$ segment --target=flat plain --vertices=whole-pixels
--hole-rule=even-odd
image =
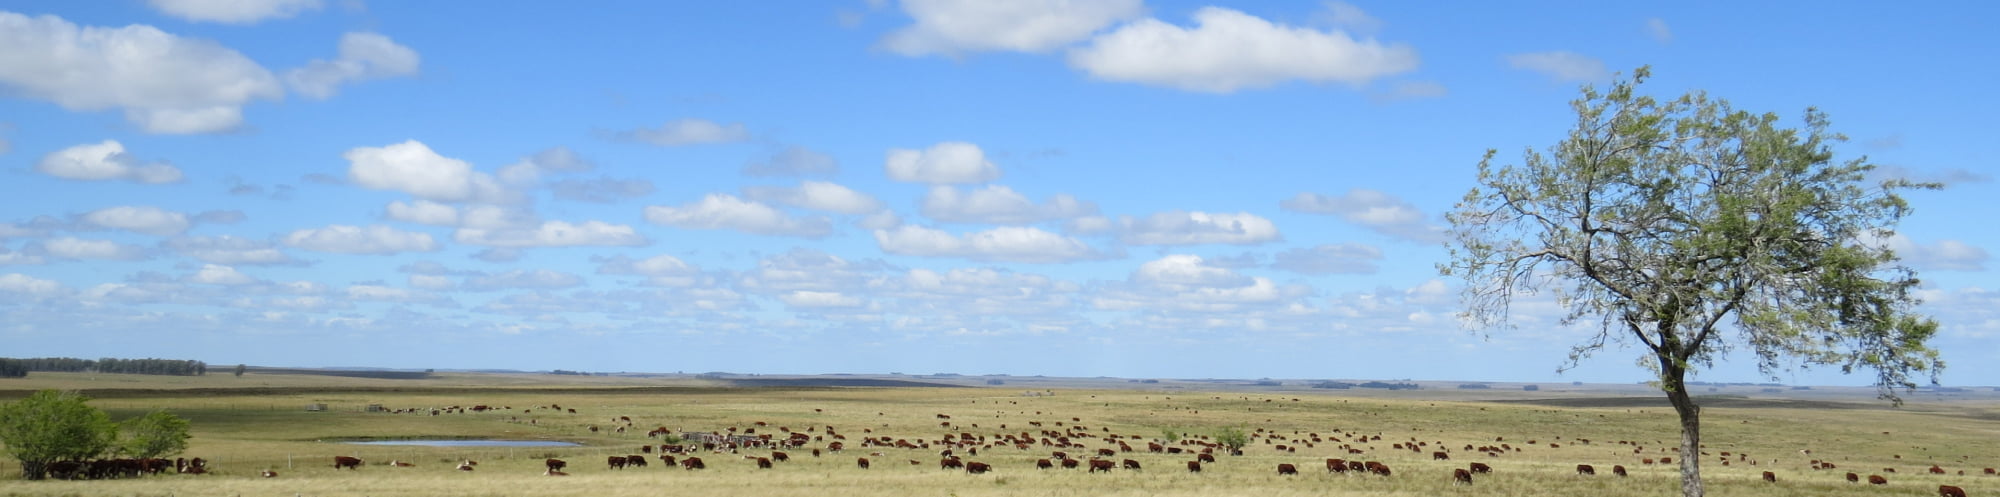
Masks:
[[[578,496],[705,495],[815,496],[948,496],[1477,495],[1516,496],[1677,495],[1677,465],[1645,464],[1645,459],[1679,458],[1677,422],[1658,394],[1640,385],[1470,389],[1427,383],[1423,390],[1315,389],[1293,382],[1274,386],[1242,382],[1009,377],[995,386],[980,378],[822,376],[807,378],[440,373],[421,380],[254,373],[192,377],[43,373],[0,382],[0,402],[44,387],[82,391],[119,420],[163,408],[191,420],[195,435],[185,456],[205,458],[213,472],[98,481],[21,481],[13,461],[0,462],[0,495]],[[1705,395],[1703,474],[1713,496],[1935,495],[1939,484],[1963,487],[1972,495],[2000,495],[2000,477],[1983,473],[2000,465],[2000,398],[1988,389],[1911,396],[1901,408],[1872,398],[1868,389],[1785,390],[1729,387]],[[791,459],[760,470],[752,458],[772,456],[769,447],[702,453],[705,471],[667,467],[640,446],[666,443],[646,435],[655,430],[810,436],[814,441],[787,451]],[[1036,469],[1036,461],[1062,449],[1082,460],[1121,441],[1135,448],[1109,458],[1140,462],[1141,470]],[[566,441],[576,447],[440,447],[354,445],[344,441],[434,438]],[[1218,454],[1199,474],[1186,470],[1194,452],[1230,426],[1254,435],[1241,456]],[[955,450],[962,459],[990,464],[995,470],[979,475],[939,467],[947,436],[988,442]],[[1329,473],[1327,458],[1378,461],[1393,469],[1391,476]],[[1478,462],[1494,468],[1468,485],[1453,484],[1452,471]],[[647,455],[648,467],[609,469],[607,456]],[[358,457],[367,463],[358,470],[333,469],[334,456]],[[547,458],[567,460],[566,477],[544,476]],[[1889,484],[1847,483],[1845,473],[1885,476]],[[865,444],[882,437],[928,447],[898,448]],[[1043,445],[1065,434],[1079,449]],[[1149,453],[1147,443],[1182,449],[1184,453]],[[1010,436],[1034,441],[1025,448],[998,442]],[[1278,464],[1293,464],[1299,475],[1277,475]],[[1594,477],[1576,474],[1579,463],[1596,467]],[[473,472],[454,469],[465,459],[479,462]],[[1810,469],[1815,460],[1836,464],[1836,469]],[[1628,469],[1628,478],[1611,475],[1613,465]],[[1499,454],[1466,449],[1505,446]]]

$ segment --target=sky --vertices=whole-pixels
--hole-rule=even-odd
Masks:
[[[25,0],[0,5],[0,323],[0,356],[189,358],[214,364],[659,372],[989,374],[1187,378],[1320,378],[1644,382],[1639,348],[1608,348],[1559,374],[1570,349],[1593,330],[1558,325],[1545,296],[1524,300],[1510,328],[1469,330],[1458,321],[1460,283],[1437,275],[1446,257],[1443,215],[1472,187],[1479,158],[1491,148],[1505,164],[1567,136],[1579,90],[1651,66],[1643,92],[1667,99],[1695,89],[1794,124],[1809,106],[1830,114],[1839,156],[1879,163],[1878,177],[1944,182],[1945,189],[1907,194],[1915,210],[1887,241],[1923,279],[1921,311],[1940,321],[1946,385],[2000,385],[2000,291],[1988,273],[1996,217],[1994,129],[1992,3],[1576,2],[827,1],[823,2],[398,2],[347,0],[164,0],[84,2]],[[1761,382],[1752,354],[1737,351],[1695,380]],[[1784,384],[1867,385],[1874,376],[1816,369],[1779,372]]]

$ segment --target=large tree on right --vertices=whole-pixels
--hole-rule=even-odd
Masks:
[[[1917,277],[1886,246],[1898,220],[1910,212],[1901,191],[1939,187],[1893,179],[1871,181],[1867,159],[1836,160],[1831,145],[1845,138],[1829,132],[1825,113],[1807,108],[1800,128],[1781,127],[1777,115],[1747,113],[1697,91],[1664,102],[1637,92],[1650,71],[1643,67],[1601,92],[1588,86],[1572,105],[1578,117],[1568,136],[1545,152],[1527,150],[1519,165],[1498,165],[1491,149],[1479,165],[1477,185],[1447,216],[1451,224],[1450,260],[1439,267],[1443,274],[1464,279],[1462,317],[1477,328],[1508,328],[1514,300],[1547,291],[1562,314],[1557,323],[1594,328],[1595,334],[1571,348],[1569,367],[1610,344],[1641,344],[1650,355],[1639,362],[1654,371],[1682,426],[1680,466],[1685,497],[1704,495],[1699,473],[1700,409],[1686,388],[1689,375],[1730,351],[1747,349],[1767,376],[1792,367],[1838,367],[1843,373],[1871,370],[1881,397],[1900,404],[1897,391],[1914,389],[1913,375],[1928,375],[1933,383],[1944,364],[1926,342],[1936,333],[1936,322],[1915,312]]]

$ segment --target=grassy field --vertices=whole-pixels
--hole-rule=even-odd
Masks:
[[[94,495],[497,496],[788,495],[953,496],[1471,495],[1534,496],[1669,495],[1678,492],[1676,467],[1641,464],[1641,459],[1669,456],[1678,436],[1670,409],[1566,397],[1551,406],[1523,398],[1500,402],[1357,396],[1325,391],[1280,392],[1053,389],[1031,397],[1021,388],[742,388],[707,380],[450,373],[421,381],[255,374],[191,378],[37,373],[27,380],[0,380],[0,399],[40,387],[97,391],[95,404],[121,419],[162,407],[193,421],[195,438],[186,456],[208,458],[214,473],[108,481],[20,481],[13,460],[0,465],[0,495],[45,496]],[[1704,472],[1712,495],[1934,495],[1939,483],[1964,487],[1974,495],[2000,495],[2000,477],[1979,474],[2000,464],[2000,407],[1988,402],[1913,403],[1897,410],[1880,403],[1715,401],[1706,411]],[[792,460],[762,471],[741,456],[768,456],[769,449],[702,455],[710,467],[702,472],[663,468],[607,469],[605,456],[638,454],[648,429],[662,426],[679,431],[750,430],[782,436],[781,427],[822,437],[829,426],[845,437],[848,450],[813,458],[807,449],[791,450]],[[994,447],[964,459],[992,464],[996,471],[978,476],[938,468],[938,449],[862,447],[864,436],[936,441],[951,433],[987,437],[1077,428],[1097,436],[1075,439],[1093,449],[1116,446],[1105,436],[1129,437],[1139,451],[1118,456],[1141,462],[1141,471],[1035,470],[1034,461],[1057,449]],[[1243,456],[1221,456],[1197,475],[1183,469],[1189,454],[1145,454],[1145,441],[1176,435],[1199,440],[1229,425],[1262,432]],[[555,439],[584,445],[558,448],[439,448],[342,444],[341,440],[431,438]],[[1390,477],[1328,474],[1322,461],[1330,457],[1379,461],[1395,469]],[[1450,470],[1480,461],[1496,468],[1470,486],[1453,486]],[[1853,485],[1841,478],[1847,471],[1888,476],[1887,486]],[[431,416],[428,409],[481,404],[512,409]],[[542,477],[543,458],[569,460],[569,477]],[[360,471],[337,471],[330,466],[336,454],[367,460]],[[1463,448],[1504,443],[1518,449],[1495,458]],[[422,410],[423,414],[364,413],[367,404]],[[1839,470],[1811,471],[1810,459],[1834,461]],[[1278,463],[1298,465],[1300,476],[1275,475]],[[1595,478],[1573,474],[1577,463],[1598,466]],[[476,472],[455,471],[458,460],[478,460]],[[617,434],[619,416],[631,417],[634,428]],[[1611,465],[1626,465],[1630,478],[1610,476]],[[1923,474],[1934,463],[1949,471],[1943,477]],[[1412,441],[1423,444],[1419,452],[1391,448]],[[859,455],[873,459],[873,469],[855,468]],[[327,403],[327,412],[305,412],[308,403]],[[1451,461],[1432,460],[1434,450],[1449,450]],[[1762,471],[1776,472],[1776,484],[1760,481]],[[410,461],[415,467],[389,467],[390,460]],[[1732,452],[1730,466],[1720,465],[1721,452]],[[1343,443],[1366,453],[1349,456]],[[1324,441],[1305,446],[1314,433]]]

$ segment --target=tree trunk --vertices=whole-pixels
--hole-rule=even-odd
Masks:
[[[1669,399],[1678,414],[1682,430],[1680,457],[1680,463],[1683,497],[1702,497],[1705,491],[1700,477],[1699,464],[1701,457],[1700,427],[1699,420],[1700,408],[1693,402],[1685,384],[1685,369],[1669,364],[1663,376],[1665,389]]]
[[[22,472],[22,479],[27,480],[43,480],[46,476],[46,462],[42,461],[25,461],[20,461]]]

